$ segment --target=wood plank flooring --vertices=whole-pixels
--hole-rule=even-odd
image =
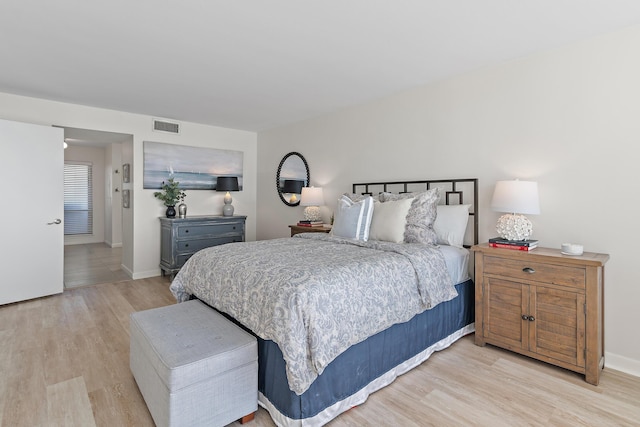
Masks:
[[[104,243],[94,243],[91,244],[66,245],[64,248],[64,285],[65,289],[97,284],[124,281],[129,279],[128,275],[121,269],[122,259],[122,248],[118,247],[112,248]]]
[[[169,291],[167,278],[157,278],[103,284],[67,290],[62,294],[0,307],[0,418],[2,426],[153,426],[153,422],[129,369],[129,313],[175,303]],[[475,347],[472,335],[461,340],[373,395],[362,405],[342,414],[330,426],[615,426],[640,426],[640,379],[605,368],[599,387],[589,385],[577,374],[489,346]],[[260,409],[255,420],[245,425],[257,427],[274,426],[266,410]]]

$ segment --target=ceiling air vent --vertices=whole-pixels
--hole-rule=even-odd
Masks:
[[[180,124],[176,123],[170,122],[163,120],[153,119],[153,130],[156,131],[169,132],[167,133],[180,134]]]

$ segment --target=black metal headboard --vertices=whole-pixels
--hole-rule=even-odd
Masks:
[[[449,179],[384,182],[360,183],[352,184],[352,192],[356,193],[373,195],[383,192],[403,193],[425,191],[439,186],[445,198],[439,204],[472,204],[469,215],[473,219],[472,223],[473,244],[478,244],[479,240],[478,235],[478,226],[479,222],[478,211],[478,179],[469,179]]]

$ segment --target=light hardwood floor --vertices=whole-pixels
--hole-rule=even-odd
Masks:
[[[151,426],[153,422],[129,369],[129,313],[174,303],[167,278],[157,278],[111,283],[66,290],[63,294],[0,307],[0,418],[2,426]],[[577,374],[489,346],[483,348],[475,346],[471,335],[455,343],[447,350],[437,353],[419,367],[400,377],[391,385],[375,393],[362,405],[342,414],[330,426],[567,426],[640,426],[640,379],[605,368],[599,387],[589,385]],[[274,425],[266,411],[260,408],[255,420],[245,425],[259,427]]]
[[[64,288],[70,288],[105,283],[129,280],[127,274],[121,269],[122,259],[122,248],[118,247],[112,248],[104,243],[95,243],[91,244],[67,245],[64,248]]]

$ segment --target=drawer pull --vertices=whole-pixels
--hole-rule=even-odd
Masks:
[[[526,267],[521,270],[526,273],[531,274],[535,273],[535,269],[528,267]]]
[[[522,319],[526,321],[527,319],[528,321],[528,315],[524,314],[520,317],[522,317]]]
[[[187,229],[186,228],[185,233],[188,233],[189,231],[189,229]]]
[[[188,242],[186,245],[185,243],[185,247],[189,247],[189,246]]]
[[[520,317],[524,320],[529,321],[535,321],[535,320],[534,316],[524,314]]]
[[[534,316],[528,316],[528,320],[531,321],[535,321],[535,320]]]

